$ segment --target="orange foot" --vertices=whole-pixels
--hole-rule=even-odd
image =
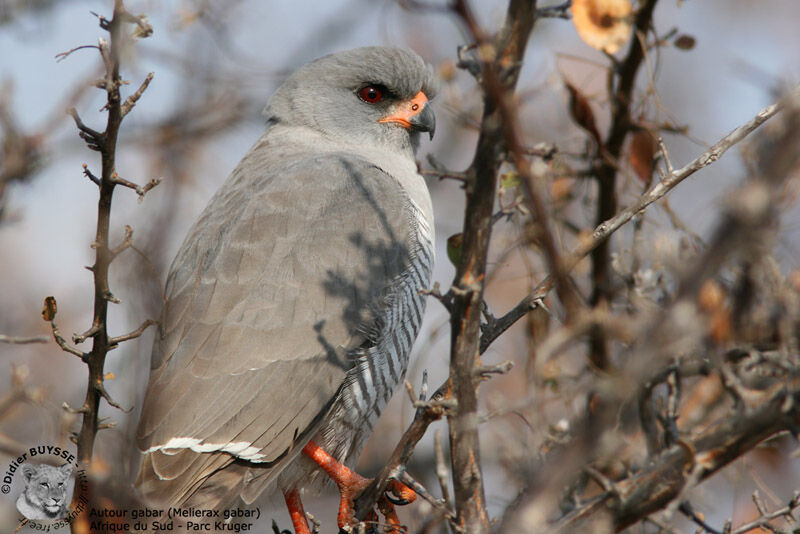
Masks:
[[[311,534],[304,509],[300,497],[299,492],[295,490],[284,491],[284,497],[294,528],[296,534]]]
[[[364,478],[334,458],[312,441],[304,447],[303,452],[322,468],[338,486],[341,497],[337,521],[339,528],[349,527],[357,523],[355,516],[354,501],[367,486],[371,483],[371,479]],[[404,505],[413,502],[417,496],[415,492],[403,484],[396,481],[390,481],[387,491],[392,493],[397,499],[390,497],[386,494],[382,495],[377,502],[377,506],[381,513],[385,516],[387,524],[397,531],[404,532],[405,528],[400,525],[399,519],[394,509],[394,505]],[[309,531],[298,493],[290,492],[285,495],[295,528],[297,534],[305,534]],[[298,514],[302,518],[304,530],[302,530],[295,519]],[[367,521],[377,521],[377,515],[373,512],[368,516]],[[294,507],[290,500],[296,501],[297,506]]]

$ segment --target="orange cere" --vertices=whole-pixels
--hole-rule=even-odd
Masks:
[[[424,107],[428,102],[428,98],[421,90],[411,100],[402,103],[398,109],[392,114],[378,120],[379,123],[397,123],[410,130],[411,126],[409,119],[421,112]]]

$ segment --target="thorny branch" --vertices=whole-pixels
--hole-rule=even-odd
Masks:
[[[536,2],[529,0],[510,0],[504,25],[496,39],[491,40],[478,24],[468,1],[455,1],[452,8],[476,41],[477,59],[461,61],[467,70],[477,75],[483,91],[483,116],[476,151],[467,174],[470,178],[465,184],[466,205],[463,229],[461,259],[457,268],[452,290],[450,376],[457,409],[448,417],[457,527],[466,532],[489,532],[489,518],[486,509],[478,439],[478,379],[475,375],[480,339],[484,286],[497,180],[497,172],[503,158],[502,151],[505,129],[502,101],[512,94],[517,83],[529,36],[535,23]]]
[[[108,270],[116,252],[109,248],[110,212],[114,188],[118,182],[115,167],[117,137],[124,114],[131,109],[149,83],[150,76],[138,91],[124,105],[121,101],[120,90],[122,83],[119,71],[120,66],[119,57],[124,38],[122,31],[124,22],[135,22],[140,28],[147,23],[143,16],[134,17],[127,12],[121,0],[115,0],[114,16],[109,20],[99,15],[101,28],[110,33],[110,44],[101,38],[99,47],[106,70],[103,86],[107,94],[107,105],[108,116],[105,130],[101,133],[87,126],[74,109],[70,111],[82,137],[90,148],[101,153],[102,170],[99,177],[94,176],[86,166],[83,172],[99,186],[98,220],[96,236],[93,245],[96,253],[95,262],[91,269],[94,276],[94,310],[92,327],[84,334],[75,338],[77,343],[89,337],[93,339],[93,346],[86,358],[89,366],[89,384],[84,405],[87,409],[78,438],[78,458],[85,463],[91,459],[93,446],[98,427],[99,398],[103,397],[113,405],[118,406],[110,397],[103,386],[104,366],[106,355],[115,345],[109,338],[107,330],[107,316],[108,302],[116,301],[108,287]]]
[[[43,317],[51,322],[54,337],[61,348],[82,358],[89,367],[88,385],[85,400],[78,412],[82,414],[82,424],[77,436],[78,460],[85,463],[91,462],[96,434],[102,428],[108,428],[109,424],[100,424],[98,417],[101,397],[116,408],[123,409],[110,395],[104,385],[105,376],[104,367],[106,356],[119,342],[136,337],[154,321],[146,321],[136,332],[115,338],[109,337],[107,320],[108,302],[119,302],[109,290],[108,275],[110,264],[119,253],[130,245],[132,230],[126,227],[126,237],[122,244],[114,249],[109,247],[109,235],[112,199],[115,186],[121,184],[134,189],[140,197],[158,183],[154,181],[142,188],[118,178],[115,166],[118,135],[122,120],[142,95],[153,76],[149,74],[139,89],[123,102],[119,89],[124,83],[120,76],[120,56],[127,37],[123,32],[125,22],[135,24],[140,37],[150,35],[152,29],[143,15],[135,16],[126,11],[122,0],[115,0],[113,17],[109,20],[98,14],[101,28],[109,33],[110,41],[100,38],[98,46],[105,68],[104,78],[96,85],[106,91],[107,101],[103,109],[107,111],[106,128],[100,132],[86,125],[74,109],[69,110],[81,135],[89,148],[101,154],[101,174],[97,177],[84,164],[84,174],[99,187],[98,213],[96,233],[92,246],[95,251],[95,262],[90,268],[94,278],[94,305],[92,325],[85,333],[72,337],[76,344],[91,338],[93,343],[90,351],[85,353],[70,347],[59,333],[54,321],[55,313],[55,300],[50,297],[46,300]],[[86,520],[86,516],[80,516],[78,522]],[[76,499],[80,493],[76,490],[74,494]]]

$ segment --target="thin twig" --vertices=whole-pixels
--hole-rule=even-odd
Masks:
[[[115,172],[111,178],[112,183],[129,188],[135,191],[139,197],[140,202],[149,190],[160,184],[161,180],[159,179],[151,179],[148,183],[143,186],[140,186],[132,182],[122,178]]]
[[[13,344],[23,344],[46,343],[50,340],[48,336],[38,336],[22,337],[12,336],[0,334],[0,343]]]
[[[129,225],[125,225],[125,234],[122,242],[117,246],[111,250],[111,255],[115,258],[122,252],[127,249],[131,247],[132,243],[133,230]]]
[[[138,89],[124,101],[121,107],[121,116],[124,118],[133,108],[144,92],[147,88],[154,77],[154,72],[149,72]]]
[[[561,4],[539,8],[536,13],[537,18],[553,18],[570,19],[571,17],[570,8],[572,4],[572,0],[567,0]]]
[[[124,408],[112,398],[108,392],[105,388],[102,381],[96,384],[96,388],[99,393],[106,401],[110,405],[116,408],[125,413],[132,411],[133,407],[126,409]]]
[[[625,141],[632,130],[633,124],[631,113],[636,78],[645,56],[645,50],[640,39],[633,39],[627,54],[620,62],[608,69],[607,84],[611,108],[611,122],[607,136],[599,145],[597,152],[601,162],[596,173],[596,179],[598,190],[595,218],[596,224],[600,224],[618,211],[617,183],[619,163]],[[592,291],[588,303],[593,306],[604,306],[611,302],[614,291],[611,279],[610,244],[606,239],[597,243],[591,250],[592,273],[591,277]],[[590,335],[590,359],[594,366],[601,370],[609,369],[610,359],[607,341],[599,330]],[[633,26],[634,35],[644,35],[649,31],[654,10],[658,0],[644,0],[634,17]]]
[[[109,345],[117,345],[122,342],[140,337],[149,326],[157,325],[158,321],[150,319],[143,321],[140,327],[130,333],[115,337],[109,338]]]
[[[74,355],[80,358],[85,362],[89,362],[90,354],[81,351],[67,344],[66,339],[61,336],[60,332],[54,320],[50,321],[53,338],[62,350],[66,352]]]
[[[405,470],[401,470],[392,477],[412,489],[419,496],[428,502],[441,514],[451,523],[455,523],[455,513],[449,507],[446,500],[437,499],[430,494],[425,487],[408,474]]]
[[[98,49],[98,45],[83,45],[71,49],[67,51],[56,54],[55,58],[57,62],[63,61],[65,59],[70,55],[76,51],[84,49]]]
[[[441,430],[437,429],[434,433],[434,447],[436,462],[436,472],[442,494],[442,498],[446,503],[450,504],[450,494],[448,482],[450,473],[445,460],[443,443]]]

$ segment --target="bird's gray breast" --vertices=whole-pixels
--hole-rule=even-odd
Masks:
[[[357,358],[357,364],[351,369],[323,432],[337,452],[336,456],[345,460],[358,455],[381,412],[388,402],[397,386],[405,375],[412,346],[421,326],[425,303],[425,295],[420,295],[420,290],[430,288],[433,259],[433,243],[432,222],[428,213],[409,197],[407,201],[407,215],[412,237],[406,270],[392,281],[386,299],[386,305],[379,320],[380,328],[373,345],[365,349]],[[348,434],[354,438],[349,444],[334,437]]]

